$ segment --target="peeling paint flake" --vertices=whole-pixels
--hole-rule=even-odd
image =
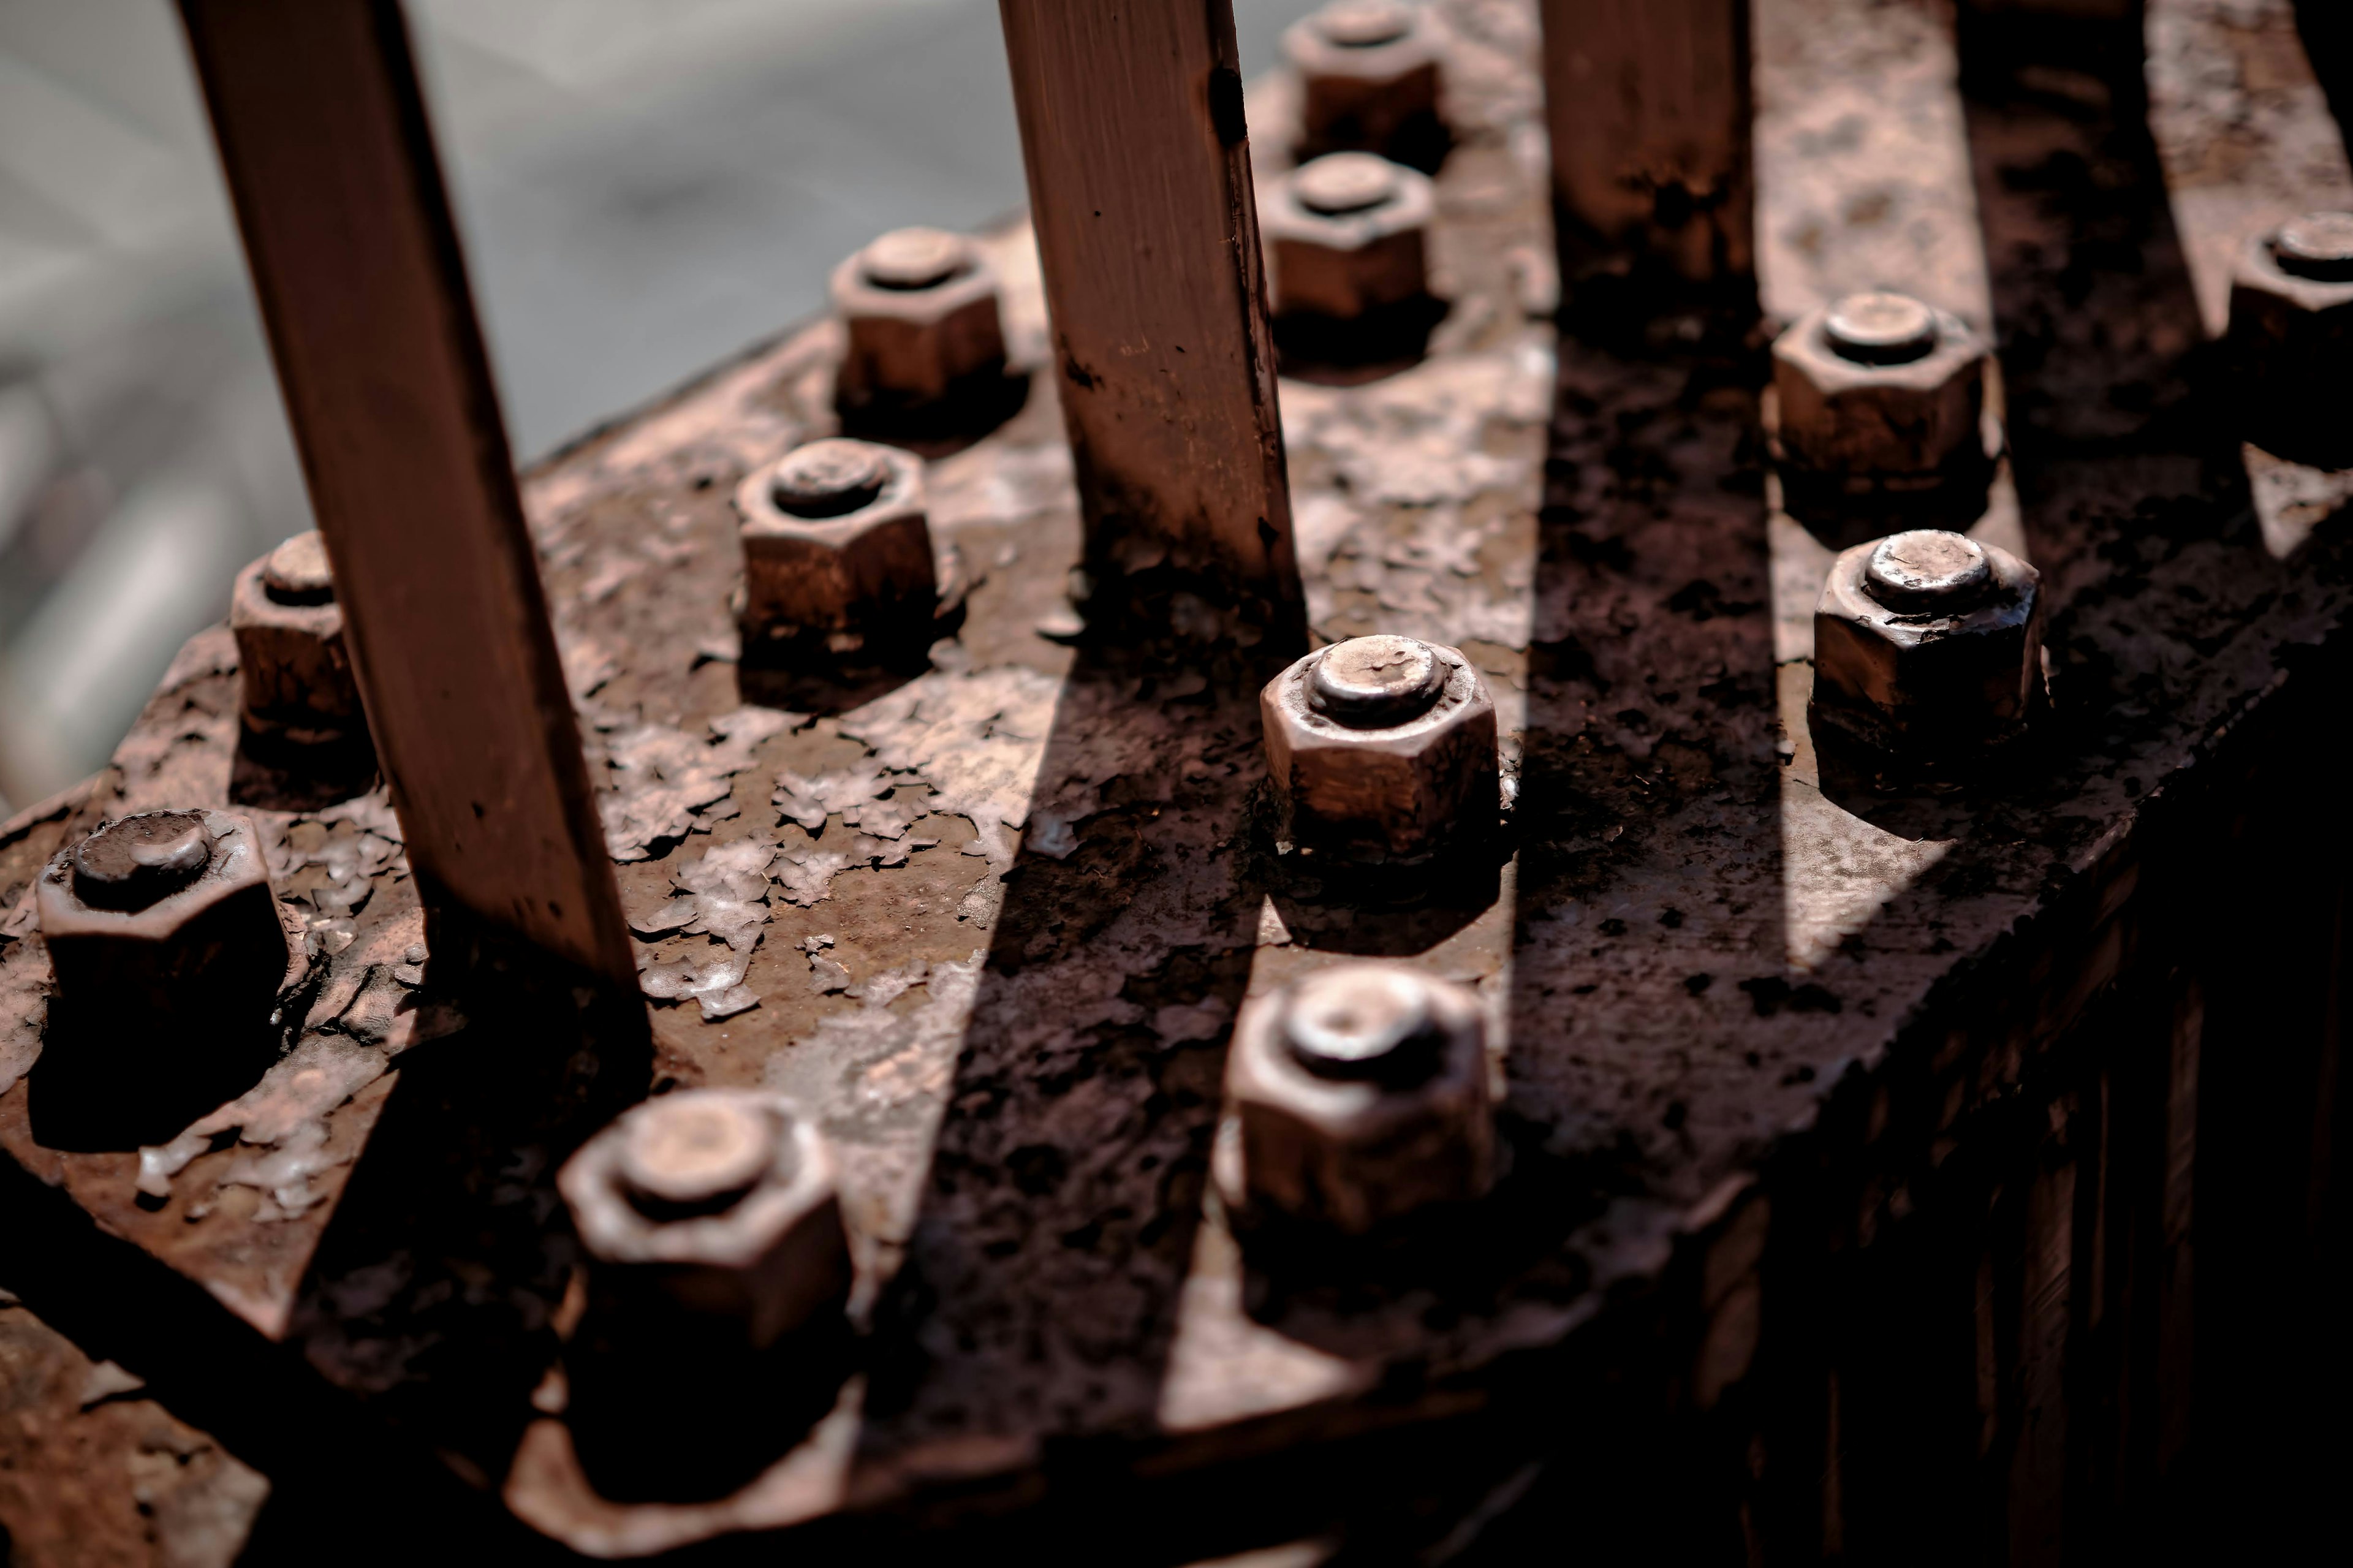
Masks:
[[[609,852],[617,862],[652,858],[658,846],[683,837],[696,825],[697,813],[728,796],[733,775],[750,766],[760,742],[805,722],[803,716],[747,706],[711,720],[712,737],[703,740],[665,724],[643,723],[618,730],[606,742],[605,759],[614,786],[598,801]]]

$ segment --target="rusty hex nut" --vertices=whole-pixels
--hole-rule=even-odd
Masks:
[[[1379,635],[1338,643],[1293,662],[1262,690],[1261,707],[1281,837],[1303,849],[1328,854],[1344,862],[1417,861],[1491,825],[1498,807],[1497,725],[1493,700],[1482,678],[1459,651],[1398,636]]]
[[[829,437],[806,445],[748,475],[734,495],[745,562],[745,581],[739,616],[748,653],[762,642],[813,642],[833,656],[851,658],[902,647],[928,647],[940,599],[938,570],[926,516],[922,460],[893,447]]]
[[[849,343],[837,376],[837,402],[844,410],[919,408],[942,403],[972,384],[1001,377],[1006,360],[996,271],[970,242],[947,231],[918,227],[888,232],[838,265],[829,279],[833,306],[846,320]]]
[[[1495,1164],[1483,1013],[1474,994],[1404,964],[1356,962],[1321,970],[1244,1010],[1229,1055],[1227,1094],[1240,1134],[1219,1176],[1227,1204],[1245,1214],[1269,1213],[1326,1225],[1342,1234],[1359,1235],[1427,1207],[1474,1200],[1492,1185]]]
[[[364,732],[364,713],[344,641],[343,618],[320,534],[312,531],[291,537],[238,574],[233,590],[229,624],[238,651],[241,719],[248,732],[296,745],[338,744]]]
[[[1341,150],[1368,151],[1394,156],[1443,136],[1440,102],[1443,40],[1425,7],[1392,0],[1335,0],[1285,30],[1282,52],[1301,80],[1302,115],[1300,153],[1306,158]]]
[[[2023,733],[2041,687],[2043,614],[2036,569],[2010,552],[1958,533],[1921,529],[1848,549],[1835,558],[1816,612],[1814,680],[1808,721],[1817,741],[1842,737],[1881,752],[1956,762],[2005,744]]]
[[[259,1022],[288,979],[296,954],[269,881],[265,858],[252,821],[241,815],[210,810],[146,812],[111,822],[48,861],[37,889],[37,918],[61,997],[77,1007],[111,1016],[183,1017],[192,1022]]]
[[[685,1327],[733,1352],[764,1352],[802,1327],[839,1316],[849,1290],[852,1270],[830,1148],[809,1117],[786,1097],[749,1090],[697,1089],[673,1092],[635,1107],[583,1145],[560,1171],[557,1182],[586,1257],[593,1332],[627,1341]]]
[[[2353,213],[2307,213],[2245,244],[2234,267],[2227,340],[2242,389],[2241,405],[2246,438],[2277,457],[2326,468],[2353,468],[2353,390],[2345,370],[2353,351]]]
[[[746,1089],[674,1091],[632,1109],[584,1144],[557,1174],[584,1257],[577,1315],[563,1340],[568,1419],[574,1447],[597,1492],[613,1499],[688,1500],[726,1495],[776,1460],[833,1404],[851,1366],[853,1337],[846,1310],[854,1278],[832,1152],[811,1117],[788,1098]]]
[[[1261,206],[1261,234],[1272,252],[1275,308],[1279,314],[1309,314],[1341,320],[1357,319],[1422,298],[1427,292],[1427,236],[1435,215],[1434,185],[1427,175],[1365,152],[1341,152],[1315,159],[1273,183]]]
[[[1917,500],[1973,518],[1982,508],[2001,438],[1985,412],[1986,347],[1957,317],[1901,294],[1876,292],[1848,296],[1805,316],[1778,337],[1773,345],[1774,384],[1778,408],[1778,443],[1788,507],[1794,516],[1859,502]]]

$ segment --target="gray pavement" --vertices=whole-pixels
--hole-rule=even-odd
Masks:
[[[515,450],[527,458],[638,404],[821,305],[826,269],[876,231],[913,221],[969,227],[1022,204],[1020,157],[994,5],[984,0],[412,0],[411,14]],[[0,814],[70,783],[101,763],[182,640],[225,610],[229,576],[274,541],[309,525],[306,504],[192,77],[168,0],[0,0]],[[1234,0],[1246,72],[1271,65],[1281,27],[1313,7],[1303,0]]]

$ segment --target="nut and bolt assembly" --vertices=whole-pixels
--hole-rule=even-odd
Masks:
[[[1233,1037],[1226,1086],[1240,1135],[1221,1148],[1218,1176],[1224,1200],[1240,1216],[1281,1216],[1322,1225],[1344,1236],[1360,1236],[1433,1205],[1464,1203],[1481,1196],[1494,1181],[1495,1159],[1483,1012],[1473,993],[1402,964],[1356,962],[1318,971],[1245,1010]]]
[[[127,1037],[155,1020],[178,1019],[202,1029],[243,1030],[263,1025],[297,955],[269,884],[260,842],[248,817],[221,811],[150,811],[111,822],[48,861],[36,890],[39,929],[53,964],[60,1002],[80,1019],[121,1022]]]
[[[1834,560],[1816,613],[1814,677],[1808,722],[1818,745],[1850,741],[1883,756],[1934,764],[1965,764],[2022,736],[2041,694],[2043,611],[2035,568],[2006,551],[1955,532],[1921,529],[1845,550]]]
[[[1448,844],[1474,838],[1493,823],[1498,808],[1498,740],[1494,705],[1483,680],[1460,651],[1387,634],[1352,639],[1303,657],[1270,682],[1261,694],[1261,711],[1281,839],[1342,863],[1421,862]]]
[[[747,1089],[679,1090],[633,1108],[581,1147],[557,1176],[585,1255],[586,1302],[565,1351],[575,1443],[605,1489],[644,1487],[661,1496],[733,1484],[766,1463],[830,1402],[848,1369],[845,1306],[854,1277],[830,1148],[807,1114],[787,1098]]]
[[[792,1331],[839,1310],[850,1286],[851,1269],[830,1150],[808,1116],[784,1097],[747,1090],[677,1091],[633,1108],[579,1150],[558,1177],[588,1259],[592,1302],[627,1310],[676,1311],[704,1324],[704,1331],[752,1352],[775,1347]]]
[[[239,573],[234,585],[228,623],[239,654],[241,721],[247,739],[274,752],[298,753],[365,742],[364,713],[344,641],[343,616],[321,537],[314,531],[291,537]]]
[[[1273,183],[1261,208],[1261,233],[1272,255],[1275,308],[1278,315],[1322,317],[1335,322],[1356,322],[1427,299],[1427,237],[1435,214],[1434,186],[1427,175],[1365,152],[1343,152],[1318,158]]]
[[[1392,0],[1335,0],[1284,31],[1283,56],[1300,78],[1302,97],[1301,158],[1343,150],[1375,152],[1423,169],[1435,169],[1448,142],[1440,104],[1442,40],[1425,7]]]
[[[923,653],[938,634],[942,575],[926,519],[922,461],[898,448],[841,437],[811,442],[748,474],[735,494],[746,576],[739,613],[747,660],[786,652],[829,661],[880,664]]]
[[[2353,212],[2313,212],[2299,216],[2246,243],[2234,268],[2227,339],[2241,384],[2245,438],[2278,458],[2325,468],[2353,468],[2353,391],[2348,391],[2343,365],[2353,352]]]
[[[914,227],[888,232],[838,265],[830,278],[831,302],[847,321],[848,343],[837,380],[837,405],[848,421],[952,420],[962,404],[985,404],[1005,380],[1006,357],[996,272],[969,241],[935,228]]]
[[[1986,409],[1987,350],[1960,319],[1903,294],[1879,291],[1847,296],[1802,318],[1774,342],[1773,353],[1778,426],[1775,436],[1785,510],[1802,521],[1879,533],[1888,521],[1967,525],[1981,513],[2003,438]]]

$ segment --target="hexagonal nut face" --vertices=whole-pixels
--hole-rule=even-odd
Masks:
[[[266,860],[252,821],[237,813],[203,811],[144,813],[111,824],[50,859],[37,886],[37,917],[61,996],[77,1005],[113,1015],[262,1021],[279,992],[297,975],[300,958],[269,881]],[[90,881],[79,856],[107,835],[146,833],[167,828],[191,852],[177,877],[126,897]]]
[[[937,566],[926,517],[923,462],[910,453],[877,444],[835,440],[825,444],[870,453],[883,477],[871,500],[837,516],[797,516],[778,499],[778,479],[804,448],[748,474],[734,496],[746,565],[740,617],[747,647],[758,642],[820,641],[834,656],[853,657],[902,645],[920,647],[930,643],[939,602]]]
[[[1218,1170],[1222,1195],[1229,1206],[1245,1215],[1265,1212],[1325,1225],[1345,1235],[1359,1235],[1434,1205],[1465,1203],[1482,1195],[1494,1180],[1494,1152],[1483,1013],[1473,993],[1402,964],[1356,963],[1334,966],[1244,1008],[1228,1057],[1227,1096],[1240,1131]],[[1293,1040],[1293,1022],[1303,1010],[1342,1010],[1341,1029],[1364,1026],[1345,1015],[1354,993],[1401,987],[1423,1015],[1427,1058],[1412,1078],[1336,1077],[1313,1070]]]
[[[958,241],[952,274],[917,287],[888,287],[869,272],[871,247],[839,262],[830,277],[832,304],[847,321],[848,342],[837,379],[837,401],[845,408],[923,406],[954,396],[962,386],[1003,374],[1006,357],[999,303],[999,280],[994,268],[970,245]]]
[[[2277,457],[2329,468],[2353,466],[2353,381],[2344,369],[2353,351],[2353,282],[2301,278],[2283,268],[2273,233],[2253,237],[2242,248],[2233,273],[2227,338],[2242,395],[2239,405],[2247,438]]]
[[[599,1331],[639,1341],[690,1322],[751,1350],[765,1349],[797,1329],[839,1311],[851,1287],[852,1265],[839,1201],[836,1164],[828,1143],[807,1111],[786,1097],[750,1090],[699,1089],[677,1091],[635,1107],[585,1143],[558,1173],[558,1184],[588,1260],[590,1312],[599,1316]]]
[[[1498,738],[1493,701],[1482,678],[1458,650],[1425,644],[1440,667],[1437,696],[1425,711],[1390,725],[1360,727],[1318,710],[1309,689],[1316,666],[1335,649],[1313,652],[1291,665],[1262,690],[1261,710],[1282,837],[1297,847],[1346,862],[1416,861],[1491,827],[1498,805]]]
[[[1275,310],[1280,314],[1311,314],[1347,321],[1423,297],[1427,291],[1427,237],[1435,214],[1434,183],[1426,175],[1401,165],[1383,163],[1389,190],[1375,204],[1345,212],[1319,211],[1303,198],[1325,159],[1291,172],[1271,184],[1261,201],[1261,237],[1271,253]],[[1334,157],[1362,161],[1371,154],[1341,153]]]
[[[1282,51],[1302,84],[1302,147],[1310,153],[1345,149],[1388,152],[1419,121],[1439,121],[1444,39],[1426,6],[1342,0],[1287,27],[1282,37]]]
[[[1832,345],[1824,326],[1834,306],[1811,311],[1778,338],[1773,345],[1774,384],[1778,404],[1778,437],[1785,463],[1825,473],[1863,479],[1929,475],[1957,462],[1977,466],[1983,462],[1985,347],[1966,324],[1948,312],[1934,311],[1936,343],[1924,356],[1901,363],[1865,363],[1846,356]]]
[[[343,637],[343,617],[329,589],[325,595],[288,588],[269,571],[276,552],[248,564],[235,579],[228,621],[239,656],[240,714],[248,729],[299,744],[340,742],[363,730],[364,720]]]
[[[1808,720],[1818,742],[1841,736],[1882,752],[1959,761],[2005,744],[2023,734],[2042,679],[2042,648],[2044,615],[2036,569],[2005,550],[1981,542],[1964,542],[1983,557],[1984,584],[1946,610],[1928,605],[1906,611],[1882,602],[1869,579],[1873,552],[1915,539],[1954,540],[1955,534],[1894,535],[1842,552],[1834,561],[1815,616],[1815,668]]]

